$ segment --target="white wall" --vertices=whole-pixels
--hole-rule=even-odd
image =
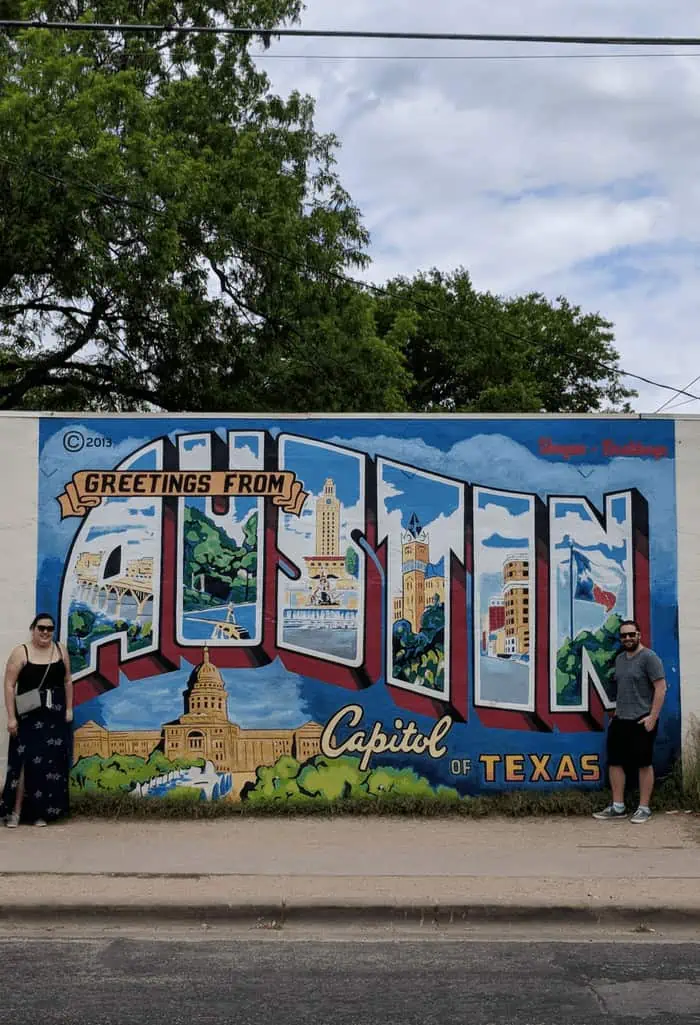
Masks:
[[[695,722],[700,724],[700,419],[691,418],[676,420],[677,541],[678,547],[678,591],[680,646],[681,698],[683,746],[685,756],[692,754],[692,743],[688,743],[688,735]]]
[[[27,416],[1,416],[0,421],[0,477],[3,493],[0,505],[0,664],[4,675],[4,666],[12,647],[27,640],[29,625],[36,611],[34,607],[37,565],[38,447],[38,419]],[[7,743],[6,714],[4,696],[0,704],[0,780],[4,779]]]

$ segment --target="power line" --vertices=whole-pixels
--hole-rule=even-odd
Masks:
[[[653,412],[658,413],[671,404],[677,396],[681,394],[689,394],[685,389],[678,389],[675,394],[671,396]],[[700,374],[699,374],[689,382],[685,387],[687,389],[693,386],[696,382],[700,381]],[[688,401],[693,401],[692,397]]]
[[[668,412],[675,410],[692,403],[698,400],[692,399],[685,399],[680,402],[673,402],[668,408]]]
[[[44,29],[54,31],[73,31],[131,33],[155,32],[160,33],[205,34],[239,36],[245,38],[260,37],[268,41],[272,36],[279,37],[403,40],[449,42],[483,42],[536,43],[553,45],[686,46],[700,46],[700,37],[682,36],[633,36],[479,33],[453,33],[373,30],[287,28],[283,27],[248,27],[225,25],[191,25],[140,23],[116,23],[64,21],[0,19],[0,29]]]
[[[146,203],[140,203],[117,196],[89,182],[74,178],[70,180],[42,169],[20,164],[10,158],[0,155],[0,161],[21,171],[28,171],[51,182],[65,187],[76,186],[108,202],[132,208],[158,216],[166,216],[166,212]],[[350,284],[383,296],[398,300],[441,317],[445,316],[445,311],[413,297],[395,293],[385,287],[376,285],[333,270],[318,271],[339,283]],[[634,379],[655,387],[671,391],[677,396],[682,394],[695,401],[700,401],[700,396],[693,394],[686,389],[680,389],[614,366],[610,366],[602,361],[590,359],[594,365],[610,374]],[[242,248],[262,254],[301,270],[315,270],[309,263],[222,232],[222,235]],[[531,344],[531,339],[501,325],[500,330],[503,335],[526,344]],[[484,326],[484,321],[474,316],[474,322]]]
[[[693,52],[639,53],[619,53],[517,54],[498,54],[494,55],[474,54],[455,55],[451,54],[341,54],[299,53],[294,54],[265,52],[251,54],[255,59],[274,60],[318,60],[392,61],[399,60],[422,61],[465,61],[488,62],[552,60],[608,60],[700,57],[700,51]]]

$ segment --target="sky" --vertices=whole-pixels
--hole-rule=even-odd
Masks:
[[[700,151],[700,46],[680,57],[676,46],[665,49],[666,56],[554,59],[427,60],[426,55],[498,57],[528,54],[620,54],[620,48],[539,47],[525,44],[293,39],[277,41],[260,61],[280,94],[296,89],[317,99],[316,127],[339,136],[338,170],[371,235],[372,266],[364,275],[375,282],[436,267],[446,271],[462,266],[469,270],[476,288],[510,296],[536,291],[552,299],[560,295],[613,321],[623,368],[682,389],[700,372],[695,339],[700,303],[695,283],[700,237],[700,184],[696,172]],[[308,0],[301,24],[308,28],[465,32],[700,36],[700,7],[691,0],[573,0],[533,0],[525,5],[512,0],[436,0],[426,5],[413,0],[347,0],[341,5]],[[637,382],[639,412],[655,411],[672,393]],[[381,59],[311,59],[310,54],[370,56]],[[679,412],[700,413],[700,401],[676,406]]]

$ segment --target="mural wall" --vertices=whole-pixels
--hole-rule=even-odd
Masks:
[[[41,420],[37,607],[58,612],[60,637],[70,653],[76,687],[73,786],[80,789],[131,792],[137,800],[163,795],[249,801],[384,793],[469,795],[507,788],[597,787],[605,780],[604,739],[619,621],[633,615],[665,665],[669,689],[657,746],[658,770],[667,772],[680,750],[674,443],[673,421],[424,418],[114,419]]]

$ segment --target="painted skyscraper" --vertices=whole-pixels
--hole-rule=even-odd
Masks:
[[[326,557],[340,557],[340,502],[336,495],[336,487],[333,479],[327,478],[325,482],[323,492],[316,504],[316,555]]]

